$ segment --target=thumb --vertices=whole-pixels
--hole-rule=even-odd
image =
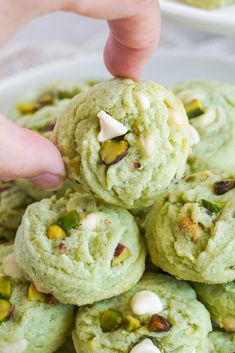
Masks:
[[[15,125],[14,123],[0,115],[0,180],[10,180],[20,178],[26,178],[30,179],[41,187],[51,189],[58,188],[62,183],[65,176],[65,167],[61,156],[57,148],[48,140],[34,132]]]

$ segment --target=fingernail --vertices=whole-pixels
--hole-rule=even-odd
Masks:
[[[63,184],[63,178],[57,175],[52,174],[48,173],[44,173],[44,174],[38,176],[30,179],[33,183],[44,189],[50,190],[52,191],[60,188]]]

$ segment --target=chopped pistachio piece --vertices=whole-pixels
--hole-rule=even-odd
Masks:
[[[172,326],[168,320],[161,316],[156,314],[154,314],[151,318],[149,324],[148,323],[148,328],[150,332],[168,332],[171,328]]]
[[[222,321],[224,329],[228,332],[235,332],[235,317],[231,315],[227,315],[229,316],[224,317]]]
[[[103,312],[100,317],[100,326],[103,332],[110,332],[115,330],[119,328],[119,327],[122,323],[122,318],[121,314],[113,310],[107,310]]]
[[[73,211],[67,212],[59,218],[58,223],[59,226],[65,231],[67,231],[78,226],[80,222],[80,217],[77,211],[75,210],[71,210]]]
[[[129,146],[127,141],[123,140],[122,141],[118,141],[106,140],[102,145],[100,151],[100,155],[101,159],[106,166],[109,166],[117,163],[125,157],[128,151]]]
[[[47,231],[47,237],[50,239],[62,239],[66,238],[66,234],[65,231],[58,225],[54,224],[50,226]]]
[[[193,220],[188,216],[183,216],[185,217],[181,217],[178,221],[178,225],[181,231],[190,236],[193,243],[196,243],[200,236],[202,232],[202,230],[201,226],[197,223],[193,222]]]
[[[4,321],[9,320],[12,312],[12,306],[8,301],[4,299],[0,299],[0,323]]]
[[[52,94],[48,92],[49,93],[45,93],[38,98],[38,102],[41,106],[50,105],[53,103],[54,98]]]
[[[45,303],[47,299],[47,294],[39,292],[36,288],[34,284],[30,284],[29,288],[28,289],[28,295],[27,297],[29,301],[36,301]]]
[[[17,105],[17,109],[21,112],[20,113],[24,115],[28,115],[34,113],[38,110],[40,109],[40,104],[36,103],[20,103]]]
[[[78,88],[74,88],[72,91],[68,91],[64,90],[65,91],[59,90],[57,94],[59,99],[61,100],[64,99],[71,99],[78,94],[82,92],[82,89],[80,87],[76,87]]]
[[[143,126],[142,127],[138,121],[135,121],[133,124],[132,129],[135,135],[140,136],[143,132],[144,131]]]
[[[141,326],[141,324],[139,320],[131,316],[126,316],[124,319],[123,323],[124,325],[124,329],[128,332],[130,332],[137,329]]]
[[[196,99],[184,104],[186,112],[189,119],[196,118],[201,115],[205,113],[205,111],[202,105],[201,101],[200,101],[197,99]]]
[[[221,195],[226,193],[234,188],[235,188],[235,179],[227,179],[215,183],[215,192],[217,195]]]
[[[203,207],[210,211],[210,212],[217,213],[223,208],[223,207],[224,206],[219,203],[212,202],[204,199],[202,199],[201,202]]]
[[[0,297],[2,297],[8,299],[9,299],[12,293],[12,283],[10,278],[3,276],[5,277],[0,277]]]
[[[114,256],[111,263],[112,266],[115,266],[121,263],[127,259],[127,258],[131,256],[131,253],[129,249],[124,245],[119,243],[116,248],[114,254]]]

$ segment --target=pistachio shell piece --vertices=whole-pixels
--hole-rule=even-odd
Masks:
[[[8,301],[4,299],[0,299],[0,323],[9,319],[11,315],[12,311],[12,305]]]
[[[60,240],[66,238],[66,234],[65,231],[58,225],[54,224],[50,226],[47,231],[47,237],[50,239],[58,239]]]
[[[130,332],[139,328],[140,326],[141,328],[141,324],[139,320],[129,315],[130,316],[126,316],[123,321],[124,327],[124,329],[128,332]]]
[[[19,110],[21,114],[26,115],[28,115],[34,113],[38,110],[40,109],[40,104],[36,103],[19,103],[17,106],[17,110]]]
[[[231,190],[235,188],[235,179],[227,179],[215,183],[215,192],[217,195],[221,195],[226,193]]]
[[[124,245],[119,243],[115,250],[113,259],[112,260],[111,265],[114,266],[115,266],[123,262],[129,257],[131,256],[131,253],[129,249]]]
[[[67,212],[59,218],[58,223],[59,226],[65,231],[67,231],[78,226],[80,222],[80,217],[77,211],[75,210],[71,210],[73,211]]]
[[[201,202],[203,207],[204,207],[211,212],[216,213],[218,213],[223,207],[224,206],[219,203],[212,202],[208,200],[202,199]]]
[[[106,140],[102,145],[100,151],[100,155],[101,159],[106,166],[109,166],[117,163],[125,157],[128,151],[129,146],[128,142],[124,140],[118,141]]]
[[[187,103],[184,104],[187,115],[189,119],[196,118],[201,115],[205,113],[205,111],[200,100],[196,99],[193,100]]]
[[[0,296],[2,296],[4,298],[9,299],[11,297],[12,291],[12,283],[10,278],[3,276],[5,277],[0,277]]]
[[[103,312],[100,317],[100,326],[103,332],[110,332],[115,330],[119,328],[119,327],[122,323],[123,320],[121,314],[115,311],[110,309]]]
[[[34,301],[41,302],[45,303],[47,299],[47,294],[39,292],[36,288],[34,284],[30,284],[29,288],[28,289],[28,297],[27,297],[29,301]]]

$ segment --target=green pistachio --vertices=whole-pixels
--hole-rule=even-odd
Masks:
[[[205,111],[203,107],[201,102],[198,100],[196,99],[194,100],[184,104],[186,112],[189,119],[196,118],[205,113]]]
[[[3,276],[5,277],[0,277],[0,296],[4,298],[9,299],[11,297],[12,293],[12,283],[10,278]]]
[[[80,217],[77,211],[75,210],[71,210],[73,211],[67,212],[59,218],[58,223],[64,231],[67,231],[78,226],[80,222]]]
[[[124,325],[124,329],[128,332],[130,332],[137,329],[141,326],[141,324],[139,320],[131,316],[126,316],[124,319],[123,323]]]
[[[214,213],[218,213],[223,207],[223,205],[219,203],[212,202],[204,199],[202,199],[201,202],[203,207],[210,211],[210,212]]]
[[[0,323],[5,321],[9,319],[11,315],[12,309],[12,305],[8,301],[4,299],[0,299]]]
[[[103,332],[110,332],[115,330],[119,328],[119,327],[122,323],[123,320],[121,314],[115,311],[110,309],[103,312],[100,317],[100,326]]]
[[[129,249],[124,245],[119,243],[115,250],[113,259],[112,260],[111,265],[114,266],[115,266],[123,262],[129,257],[131,256],[131,253]]]
[[[128,151],[129,146],[127,141],[123,140],[119,141],[111,140],[106,140],[102,145],[100,151],[100,155],[101,159],[106,166],[109,166],[117,163],[125,157]]]

